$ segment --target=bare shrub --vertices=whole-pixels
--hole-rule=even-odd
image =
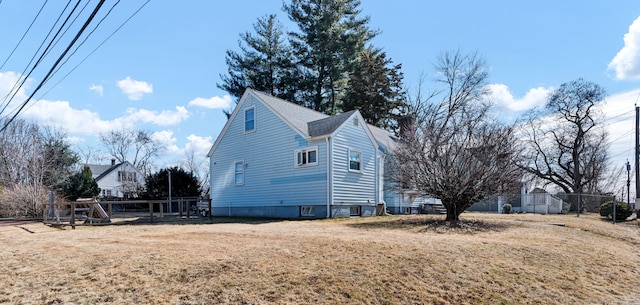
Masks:
[[[4,188],[0,189],[0,217],[3,218],[25,218],[40,217],[42,214],[42,210],[48,199],[47,197],[48,191],[41,189],[41,187],[35,187],[32,185],[21,184],[8,188]]]

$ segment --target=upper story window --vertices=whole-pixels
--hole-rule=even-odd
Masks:
[[[252,107],[251,108],[247,108],[245,111],[245,133],[255,131],[255,109],[256,108]]]
[[[362,164],[361,166],[362,158],[362,153],[354,150],[349,150],[349,171],[361,172]]]
[[[133,182],[137,181],[137,174],[136,172],[118,171],[118,181],[121,182]]]
[[[318,146],[304,149],[296,150],[296,165],[297,167],[306,166],[316,165],[318,164],[317,155],[317,147]]]
[[[244,161],[238,161],[236,162],[235,163],[235,184],[238,185],[243,185],[244,183]]]

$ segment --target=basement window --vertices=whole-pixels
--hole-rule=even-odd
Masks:
[[[361,216],[361,206],[350,206],[350,216]]]
[[[314,207],[312,206],[301,206],[301,210],[300,213],[302,217],[311,217],[315,216]]]

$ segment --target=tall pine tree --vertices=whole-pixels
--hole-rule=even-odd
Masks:
[[[399,127],[397,121],[406,107],[405,98],[405,94],[402,86],[403,74],[401,71],[401,64],[393,65],[392,60],[386,57],[386,53],[382,51],[369,48],[361,53],[356,64],[356,68],[351,71],[348,85],[343,103],[343,111],[359,110],[364,118],[368,123],[381,128],[397,132]]]
[[[292,0],[290,5],[285,4],[283,8],[291,20],[298,25],[299,31],[290,33],[292,47],[302,73],[302,77],[299,87],[305,106],[329,114],[341,112],[341,100],[344,95],[348,82],[349,73],[353,68],[358,55],[364,50],[366,45],[377,33],[368,27],[369,17],[360,17],[360,0]]]
[[[218,88],[226,91],[237,99],[241,97],[247,87],[262,91],[281,98],[292,101],[296,100],[295,92],[297,87],[296,81],[296,67],[292,60],[291,50],[284,37],[285,33],[282,25],[277,19],[276,15],[272,14],[260,18],[253,26],[255,33],[246,32],[240,35],[239,45],[241,52],[236,52],[229,49],[226,53],[226,62],[228,66],[228,75],[220,75],[222,83],[217,84]]]
[[[217,86],[239,99],[248,86],[253,88],[327,114],[335,114],[358,108],[369,123],[392,131],[398,129],[396,120],[404,108],[404,92],[402,88],[402,78],[401,65],[394,65],[384,52],[370,45],[370,41],[379,33],[368,28],[369,16],[361,17],[360,0],[291,0],[290,4],[284,4],[283,9],[297,26],[297,31],[288,32],[289,39],[285,41],[283,28],[274,15],[269,15],[259,19],[254,26],[255,35],[248,32],[241,35],[240,52],[227,51],[228,75],[221,75],[222,81]]]

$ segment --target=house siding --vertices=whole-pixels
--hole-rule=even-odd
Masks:
[[[371,216],[375,215],[376,192],[376,168],[377,164],[376,159],[377,148],[373,143],[364,128],[364,122],[359,119],[359,124],[355,126],[351,117],[338,131],[334,136],[332,148],[333,170],[333,185],[332,190],[333,196],[332,217],[350,217],[350,206],[361,206],[361,216]],[[361,152],[361,172],[355,172],[349,171],[349,150],[353,150]]]
[[[110,191],[111,193],[110,197],[115,198],[124,198],[123,186],[127,182],[120,181],[118,175],[119,171],[132,172],[136,172],[136,182],[140,187],[145,185],[145,176],[132,166],[129,162],[126,162],[118,165],[114,169],[113,167],[109,168],[110,172],[105,175],[98,180],[96,182],[101,191],[99,196],[103,196],[103,191]],[[135,193],[138,190],[132,189],[136,187],[131,184],[126,188],[132,188],[129,190]],[[99,175],[91,174],[95,175],[94,179]]]
[[[324,140],[312,142],[306,140],[259,100],[250,94],[236,107],[240,107],[210,157],[211,171],[211,194],[213,215],[294,218],[300,217],[300,206],[313,206],[314,215],[308,218],[316,218],[327,217],[327,146]],[[304,167],[295,167],[295,150],[309,147],[317,147],[317,165]],[[255,110],[255,131],[248,133],[244,132],[244,110],[253,106]],[[244,185],[235,185],[235,161],[244,161]]]

